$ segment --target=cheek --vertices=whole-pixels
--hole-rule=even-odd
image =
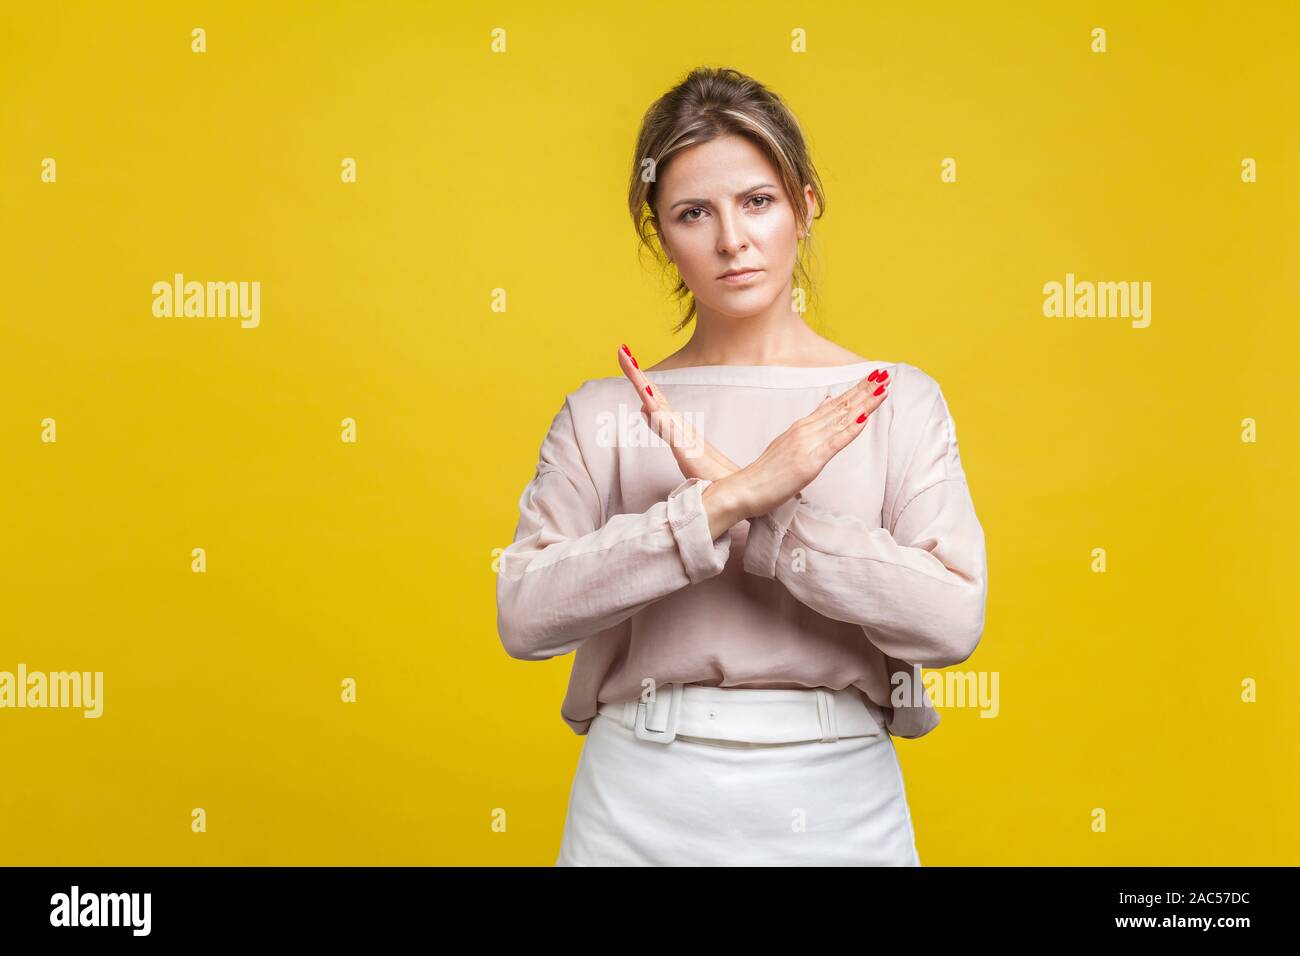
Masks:
[[[674,249],[679,270],[688,277],[710,271],[716,263],[716,250],[712,240],[704,229],[679,231],[675,238]]]
[[[796,240],[792,221],[776,216],[771,216],[755,221],[749,232],[756,243],[760,243],[763,249],[771,255],[780,254],[787,252],[793,253],[796,247]]]

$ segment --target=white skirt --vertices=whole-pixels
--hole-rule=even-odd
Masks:
[[[879,719],[878,734],[784,743],[756,743],[679,735],[668,744],[643,739],[616,717],[602,711],[595,717],[585,738],[572,787],[557,866],[920,866],[901,769],[890,734]],[[713,694],[745,695],[747,705],[770,693],[788,701],[791,691],[747,688],[708,688]]]

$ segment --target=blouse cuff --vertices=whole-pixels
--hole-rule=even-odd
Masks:
[[[774,578],[782,542],[797,509],[804,499],[801,491],[763,515],[757,516],[751,520],[748,539],[745,547],[744,570],[764,578]]]
[[[731,536],[729,532],[723,534],[715,541],[711,538],[708,515],[702,503],[702,493],[712,481],[693,477],[685,480],[670,492],[667,501],[667,514],[670,527],[678,546],[687,577],[692,584],[716,575],[723,570],[730,552]]]

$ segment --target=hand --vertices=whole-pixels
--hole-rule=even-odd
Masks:
[[[862,432],[869,416],[888,396],[888,371],[875,371],[840,396],[827,396],[813,412],[795,422],[772,442],[755,461],[729,478],[727,483],[735,504],[746,519],[767,513],[800,491],[819,475],[829,460]]]
[[[741,471],[740,466],[733,462],[703,438],[691,424],[672,408],[662,390],[653,388],[640,369],[627,346],[623,345],[618,352],[618,358],[625,375],[632,381],[642,401],[642,414],[653,431],[670,446],[684,476],[702,478],[716,481]]]

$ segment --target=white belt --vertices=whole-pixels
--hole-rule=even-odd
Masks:
[[[658,687],[654,701],[603,702],[597,712],[618,720],[640,739],[668,744],[680,736],[761,743],[812,741],[832,742],[840,738],[884,734],[884,716],[879,706],[865,698],[863,693],[851,686],[836,691],[827,688],[763,689],[718,687],[676,682]]]

